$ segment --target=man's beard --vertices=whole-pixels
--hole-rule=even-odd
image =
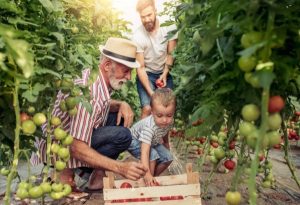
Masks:
[[[149,32],[153,31],[155,27],[156,19],[156,17],[154,20],[143,24],[146,30]]]
[[[126,83],[126,79],[121,79],[119,80],[115,78],[113,74],[109,76],[109,81],[111,86],[113,90],[117,90],[121,89],[122,86]]]

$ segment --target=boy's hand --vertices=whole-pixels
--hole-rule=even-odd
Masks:
[[[144,181],[147,187],[148,186],[156,186],[158,183],[155,178],[155,177],[152,176],[151,173],[147,172],[145,176],[144,177]]]
[[[148,170],[143,164],[136,162],[123,162],[121,166],[119,166],[119,174],[120,174],[126,178],[129,179],[133,180],[137,180],[141,178],[145,175]]]

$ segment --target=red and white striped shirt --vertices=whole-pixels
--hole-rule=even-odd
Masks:
[[[90,147],[91,143],[91,140],[93,129],[104,125],[106,122],[110,106],[110,93],[101,72],[93,84],[89,87],[91,96],[90,103],[92,107],[91,115],[80,102],[77,106],[77,114],[74,116],[70,116],[68,112],[64,112],[59,108],[60,103],[63,99],[67,98],[69,94],[64,94],[60,91],[57,96],[52,114],[52,115],[60,118],[62,122],[61,127],[63,129],[71,135],[76,139],[86,142]],[[31,157],[31,161],[33,165],[35,165],[42,162],[46,162],[46,138],[37,138],[35,144],[38,150],[38,153],[33,153]],[[67,164],[67,168],[88,167],[90,166],[83,162],[76,159],[71,156],[71,157]],[[78,85],[87,85],[91,70],[87,69],[82,72],[82,78],[74,80],[74,83]],[[42,128],[45,134],[46,128],[46,124]]]

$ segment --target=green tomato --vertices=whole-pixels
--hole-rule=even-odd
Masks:
[[[269,140],[269,146],[272,147],[275,145],[279,144],[280,142],[281,144],[281,137],[278,131],[270,131],[269,133],[268,131],[265,137],[267,137]]]
[[[224,152],[223,148],[218,148],[214,150],[214,155],[218,161],[219,160],[220,160],[224,158],[225,156],[225,150]]]
[[[64,139],[67,135],[67,132],[66,132],[62,129],[58,127],[59,128],[55,128],[54,131],[54,135],[56,140],[60,140]]]
[[[18,184],[18,188],[20,189],[24,189],[28,190],[30,188],[30,184],[28,182],[22,181]]]
[[[238,60],[238,64],[240,69],[245,72],[249,72],[253,70],[257,63],[257,61],[255,57],[251,56],[247,57],[245,56],[241,56]]]
[[[267,188],[271,188],[271,181],[269,180],[265,180],[264,182],[263,180],[262,187]]]
[[[1,175],[6,176],[8,176],[10,172],[10,170],[9,170],[4,167],[3,168],[2,167],[0,171]]]
[[[16,196],[22,200],[29,197],[29,193],[28,193],[27,189],[23,188],[18,188],[17,193],[16,191]]]
[[[59,117],[53,116],[52,115],[51,121],[51,125],[56,126],[60,125],[61,123],[61,119]]]
[[[33,120],[36,125],[39,126],[43,124],[47,121],[47,119],[45,115],[46,114],[41,113],[37,113],[33,116]]]
[[[63,184],[61,183],[53,183],[52,186],[51,185],[53,191],[56,192],[61,192],[63,189]]]
[[[66,104],[67,103],[63,100],[61,101],[59,106],[62,111],[65,112],[68,110]]]
[[[225,196],[225,199],[227,203],[227,205],[239,205],[241,202],[241,194],[239,192],[235,191],[228,191]]]
[[[55,154],[59,152],[57,151],[61,148],[60,147],[58,144],[54,143],[50,146],[52,147],[50,148],[52,153],[56,153]]]
[[[60,161],[56,161],[55,163],[55,167],[57,171],[60,171],[64,170],[66,166],[66,162]]]
[[[239,125],[239,134],[246,137],[250,134],[256,130],[257,130],[255,125],[253,123],[249,122],[245,122],[247,121],[243,122]]]
[[[29,106],[27,110],[28,113],[33,114],[35,112],[35,108],[33,106]]]
[[[68,184],[64,184],[63,191],[62,192],[64,193],[64,197],[65,196],[69,195],[72,191],[72,189],[70,185]]]
[[[71,116],[75,116],[77,113],[77,108],[75,107],[72,109],[68,110],[69,115]]]
[[[55,200],[57,200],[61,199],[64,195],[64,193],[62,192],[51,192],[50,195],[51,198]]]
[[[225,132],[221,131],[218,133],[218,138],[226,139],[227,138],[227,134]]]
[[[246,33],[242,35],[241,39],[241,43],[244,48],[247,48],[254,45],[255,44],[259,43],[262,39],[262,33],[253,31],[253,32]]]
[[[50,193],[52,189],[50,183],[48,182],[44,182],[40,184],[40,186],[42,189],[44,193]]]
[[[58,151],[58,153],[57,153],[60,158],[65,158],[69,156],[70,154],[69,149],[64,147],[61,147]]]
[[[260,111],[258,107],[254,104],[249,104],[245,105],[242,109],[242,112],[241,113],[244,120],[249,121],[249,122],[254,121],[258,119],[260,115]]]
[[[31,134],[35,133],[36,129],[36,124],[31,120],[26,120],[22,122],[21,126],[24,134],[29,135],[33,135]]]
[[[67,110],[70,110],[74,108],[76,106],[77,102],[75,97],[67,97],[65,100],[67,108],[69,109]]]
[[[71,135],[67,135],[67,136],[64,140],[63,138],[62,144],[66,146],[69,145],[71,145],[73,141],[73,137]]]
[[[36,199],[41,197],[43,195],[43,191],[41,187],[40,186],[36,186],[29,189],[29,195],[32,199]]]
[[[275,113],[271,115],[268,118],[268,123],[269,129],[274,130],[276,130],[280,128],[281,127],[282,119],[279,113]]]
[[[256,143],[259,136],[258,130],[256,130],[250,134],[246,137],[246,141],[249,147],[253,149],[255,149]]]

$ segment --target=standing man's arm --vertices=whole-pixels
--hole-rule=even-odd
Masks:
[[[137,59],[141,66],[137,69],[137,73],[138,77],[149,96],[151,96],[152,95],[154,91],[152,89],[149,84],[149,81],[148,76],[146,72],[144,60],[144,54],[142,53],[137,53],[136,59]]]
[[[171,71],[171,67],[173,66],[174,59],[172,55],[172,53],[175,49],[176,47],[177,41],[175,38],[174,40],[170,40],[168,43],[167,48],[167,54],[166,61],[165,63],[163,72],[161,76],[160,75],[160,80],[161,78],[164,84],[163,86],[165,87],[167,83],[167,79],[168,73]]]

